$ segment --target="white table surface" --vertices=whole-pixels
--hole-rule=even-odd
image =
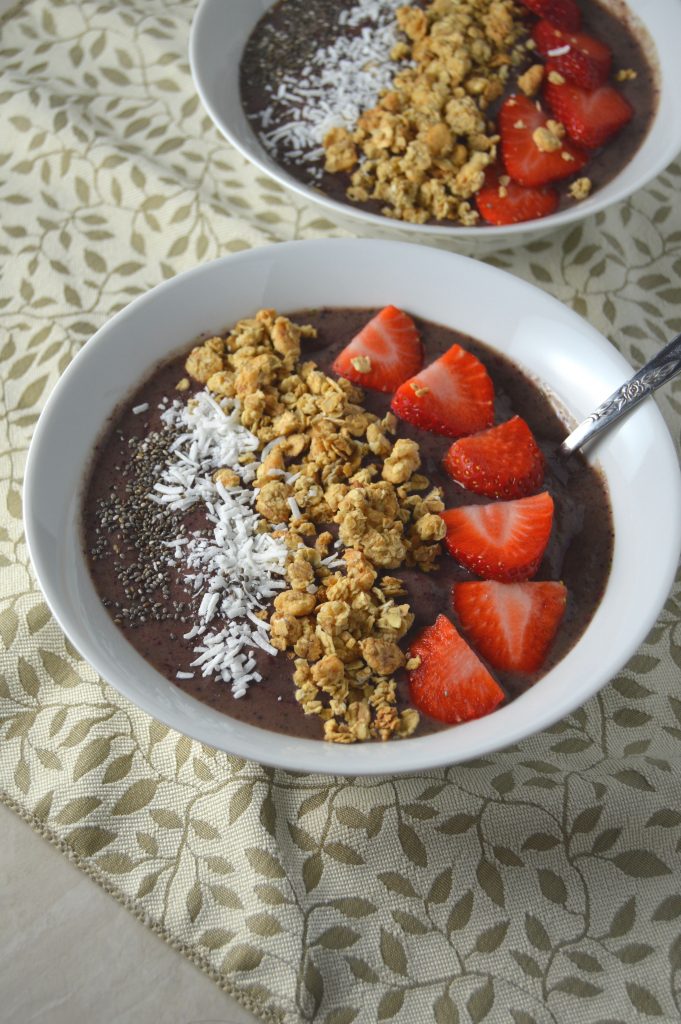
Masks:
[[[214,982],[145,927],[4,806],[0,804],[0,1024],[71,1024],[81,1021],[93,1024],[240,1024],[252,1024],[257,1020],[216,987]],[[0,17],[9,12],[17,0],[0,0]]]
[[[134,918],[10,810],[0,804],[0,1024],[73,1024],[79,1022],[98,1024],[252,1024],[257,1020],[219,989],[213,981]]]

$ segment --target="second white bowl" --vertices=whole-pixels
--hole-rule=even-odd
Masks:
[[[466,227],[449,224],[419,225],[398,222],[331,199],[313,187],[303,184],[280,167],[260,144],[243,111],[240,98],[239,65],[245,44],[254,26],[274,0],[201,0],[192,25],[189,50],[190,63],[196,88],[210,117],[227,140],[267,175],[305,199],[320,205],[328,215],[352,231],[384,237],[401,237],[433,242],[446,241],[462,252],[479,255],[525,243],[544,234],[576,222],[628,197],[664,169],[681,150],[681,62],[678,55],[681,36],[681,4],[676,0],[629,0],[627,5],[640,29],[651,63],[657,69],[660,91],[658,107],[651,128],[631,162],[613,180],[582,202],[540,220],[508,226]],[[621,15],[624,0],[603,0],[604,6]]]

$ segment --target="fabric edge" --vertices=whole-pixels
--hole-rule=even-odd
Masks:
[[[149,916],[144,910],[112,884],[84,858],[78,854],[46,824],[25,808],[6,792],[0,788],[0,803],[18,815],[33,831],[46,840],[143,925],[191,962],[206,975],[226,994],[237,1001],[246,1010],[254,1014],[265,1024],[282,1024],[293,1020],[286,1010],[278,1006],[267,1006],[252,996],[245,993],[225,976],[213,968],[208,960],[191,947],[175,938],[169,931]]]

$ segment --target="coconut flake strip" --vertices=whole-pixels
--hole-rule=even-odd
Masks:
[[[168,542],[186,582],[200,598],[195,622],[184,638],[195,640],[193,667],[200,669],[202,676],[215,676],[230,685],[235,699],[244,696],[251,682],[261,680],[252,651],[263,650],[270,654],[278,653],[267,638],[268,624],[257,616],[285,586],[285,568],[288,552],[284,543],[267,532],[260,532],[262,519],[255,509],[256,491],[249,486],[255,478],[259,462],[242,465],[239,460],[244,454],[257,452],[259,439],[240,424],[238,402],[226,398],[219,402],[205,390],[195,395],[187,405],[176,400],[161,416],[166,426],[178,432],[169,459],[150,497],[174,511],[184,511],[198,504],[204,506],[212,528]],[[242,484],[228,488],[212,479],[216,470],[227,466],[237,472]]]

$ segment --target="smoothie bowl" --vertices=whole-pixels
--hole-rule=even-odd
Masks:
[[[38,424],[29,456],[25,487],[26,525],[31,557],[47,601],[70,639],[107,681],[157,719],[214,747],[286,769],[357,775],[403,772],[461,761],[510,744],[567,714],[611,679],[646,637],[671,587],[681,544],[681,481],[672,442],[655,404],[649,401],[595,445],[587,459],[561,464],[554,452],[570,423],[590,413],[632,370],[610,344],[573,313],[540,291],[492,268],[451,254],[394,242],[348,240],[284,244],[224,258],[176,277],[132,303],[94,335],[60,380]]]
[[[458,242],[459,247],[484,251],[511,246],[594,213],[628,196],[662,170],[681,149],[681,76],[673,40],[681,35],[681,8],[659,0],[471,0],[463,5],[444,0],[404,4],[399,0],[333,0],[267,2],[202,0],[193,24],[189,53],[195,84],[208,113],[226,138],[267,174],[354,229],[407,232],[413,235]]]

